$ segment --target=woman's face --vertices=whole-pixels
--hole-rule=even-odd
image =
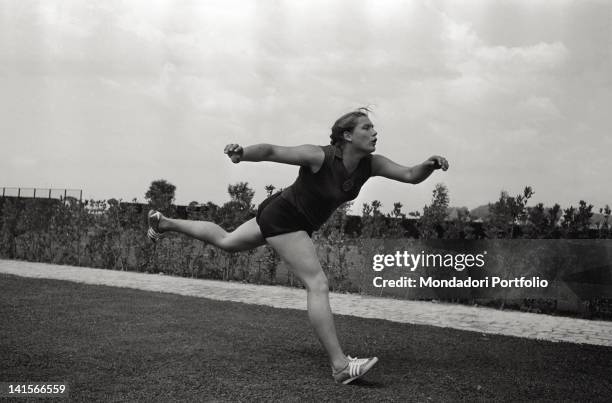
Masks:
[[[351,144],[355,147],[366,152],[371,153],[375,151],[377,138],[376,140],[377,133],[372,123],[369,118],[365,116],[362,116],[358,118],[357,124],[354,129],[352,133],[350,134]]]

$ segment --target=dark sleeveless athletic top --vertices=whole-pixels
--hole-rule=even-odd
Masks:
[[[326,156],[320,169],[314,174],[309,167],[301,167],[296,181],[289,187],[282,191],[281,196],[292,204],[305,217],[315,230],[321,226],[341,204],[356,198],[361,188],[371,175],[371,154],[360,160],[355,170],[351,174],[347,171],[343,163],[341,148],[332,145],[321,146]]]

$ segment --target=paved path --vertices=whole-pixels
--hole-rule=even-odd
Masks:
[[[334,313],[361,317],[384,319],[397,322],[447,327],[463,330],[555,341],[592,344],[612,347],[612,322],[578,319],[512,311],[502,311],[488,308],[418,301],[411,301],[346,294],[331,293],[330,298]],[[306,309],[305,291],[286,287],[245,284],[210,280],[193,279],[149,274],[6,260],[0,260],[0,272],[26,277],[57,279],[85,283],[163,292],[214,299],[264,305],[280,308]]]

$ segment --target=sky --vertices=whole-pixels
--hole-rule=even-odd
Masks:
[[[376,152],[409,167],[437,154],[449,159],[449,171],[437,172],[418,186],[379,178],[370,178],[355,201],[353,212],[359,213],[362,203],[380,200],[386,213],[399,201],[409,213],[429,204],[436,183],[447,185],[452,205],[473,208],[496,200],[503,189],[516,196],[528,185],[536,191],[530,203],[577,205],[581,198],[599,208],[612,203],[612,159],[612,2],[583,0],[418,1],[362,0],[307,1],[287,0],[158,1],[0,0],[0,186],[83,189],[84,198],[142,200],[152,180],[166,179],[177,187],[176,202],[183,205],[192,201],[222,203],[228,200],[227,185],[245,181],[255,190],[255,204],[264,200],[266,184],[286,188],[297,176],[297,167],[266,162],[232,164],[222,152],[226,144],[328,145],[331,126],[339,116],[360,106],[370,106],[379,139]]]

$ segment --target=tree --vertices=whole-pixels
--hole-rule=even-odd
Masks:
[[[373,200],[370,204],[364,203],[362,208],[361,231],[362,238],[378,238],[384,235],[386,225],[385,218],[381,211],[382,203],[377,200]]]
[[[588,239],[591,220],[593,214],[592,210],[594,205],[588,204],[584,200],[580,200],[578,210],[576,216],[577,225],[582,237],[587,237]]]
[[[448,216],[449,197],[448,190],[444,184],[438,182],[433,191],[432,202],[430,206],[424,205],[423,214],[420,220],[419,230],[422,238],[440,238],[444,231],[445,221]]]
[[[603,216],[603,221],[600,223],[599,228],[599,238],[606,238],[608,237],[609,229],[609,223],[608,223],[610,215],[611,215],[612,211],[609,206],[610,205],[606,205],[605,208],[600,208],[599,212],[604,215]]]
[[[532,188],[533,187],[528,186],[524,188],[523,195],[518,195],[516,198],[516,208],[515,212],[516,214],[515,221],[518,221],[519,224],[525,224],[527,221],[527,210],[526,206],[528,201],[535,193]]]
[[[505,238],[515,238],[515,225],[526,223],[528,216],[526,205],[528,201],[534,193],[531,187],[527,186],[524,190],[523,194],[512,198],[506,191],[502,191],[499,200],[493,204],[489,204],[489,208],[490,216],[488,222],[487,237],[496,238],[500,237]]]
[[[404,236],[405,231],[403,226],[403,222],[406,216],[402,211],[403,206],[401,202],[395,202],[393,209],[390,214],[386,215],[389,221],[387,233],[388,236],[394,238],[400,238]]]
[[[145,198],[152,208],[164,212],[168,212],[173,201],[174,201],[176,188],[174,185],[163,179],[159,179],[152,182],[148,190],[145,195]]]
[[[249,186],[247,182],[241,182],[228,186],[228,192],[231,199],[222,206],[219,211],[222,221],[221,226],[227,230],[232,231],[253,215],[255,211],[252,202],[255,193]]]
[[[545,210],[543,203],[539,203],[533,207],[528,208],[528,222],[526,226],[526,232],[530,238],[540,238],[545,236],[549,227],[548,222],[548,217]]]
[[[589,230],[591,219],[593,215],[592,209],[594,205],[588,204],[583,200],[580,200],[578,208],[571,206],[563,211],[563,218],[562,227],[565,237],[569,238],[584,237],[589,237]]]
[[[558,226],[559,220],[561,216],[561,208],[559,204],[555,203],[553,207],[548,209],[548,217],[549,231],[550,237],[556,238],[560,237],[560,232]]]
[[[229,185],[227,190],[231,198],[231,201],[236,202],[246,208],[251,208],[251,203],[254,196],[255,192],[249,187],[247,182],[240,182],[233,185]]]
[[[275,186],[270,184],[270,185],[265,186],[265,188],[267,196],[268,197],[272,196],[273,193],[276,188]]]
[[[465,208],[459,208],[456,210],[457,216],[450,221],[447,226],[444,236],[447,239],[474,239],[476,236],[474,232],[474,228],[470,224],[472,220],[468,209],[464,207]]]
[[[570,208],[564,209],[563,214],[562,228],[566,237],[572,237],[576,236],[578,231],[576,219],[576,209],[572,206],[568,207]]]

